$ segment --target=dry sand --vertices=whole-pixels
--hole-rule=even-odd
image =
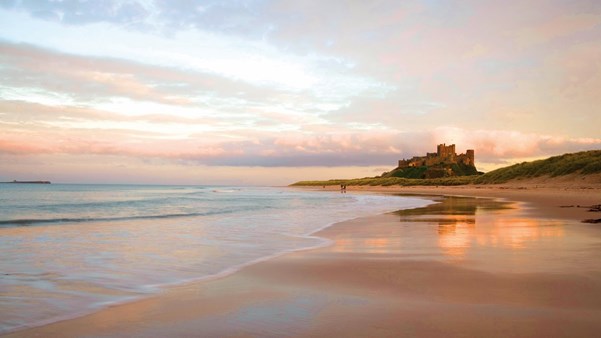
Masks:
[[[340,336],[359,337],[596,337],[601,330],[601,225],[579,223],[581,219],[601,216],[576,207],[560,208],[569,205],[589,205],[601,203],[600,189],[524,188],[515,187],[397,188],[378,189],[393,192],[433,195],[437,203],[425,208],[363,218],[337,224],[316,234],[332,240],[332,245],[324,248],[293,253],[250,266],[224,278],[176,287],[149,299],[112,307],[88,316],[14,333],[10,337],[68,337],[93,336],[146,337],[301,336],[324,337]],[[441,197],[440,194],[504,198],[500,201],[484,198]],[[349,187],[352,194],[357,187]]]

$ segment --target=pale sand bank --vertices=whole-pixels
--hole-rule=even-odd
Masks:
[[[598,225],[578,223],[586,211],[580,208],[558,208],[559,204],[597,204],[599,195],[583,193],[568,195],[563,191],[527,194],[522,191],[498,191],[474,192],[462,189],[444,190],[445,194],[497,196],[529,203],[496,202],[489,199],[435,197],[440,203],[424,208],[342,222],[317,234],[334,241],[329,247],[290,254],[251,266],[224,278],[173,288],[156,297],[110,308],[88,316],[14,333],[13,337],[50,336],[63,337],[86,336],[172,336],[260,336],[453,337],[595,337],[601,329],[601,230]],[[436,194],[442,190],[410,188],[410,192]]]

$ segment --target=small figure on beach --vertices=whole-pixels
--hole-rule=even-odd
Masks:
[[[340,186],[341,190],[341,193],[346,193],[346,186],[345,184],[341,184]]]

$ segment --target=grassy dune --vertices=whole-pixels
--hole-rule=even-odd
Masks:
[[[521,163],[491,171],[479,177],[475,178],[474,183],[481,184],[505,183],[512,180],[534,178],[546,176],[551,177],[556,177],[574,174],[588,175],[591,174],[601,173],[601,150],[594,150],[584,152],[572,153],[551,157],[547,159]]]
[[[476,184],[494,184],[505,183],[516,180],[543,177],[557,177],[574,174],[587,175],[601,173],[601,150],[593,150],[567,154],[551,157],[547,159],[521,163],[491,171],[483,175],[463,176],[429,179],[418,179],[395,177],[371,177],[352,179],[335,179],[324,181],[302,181],[294,183],[290,186],[324,186],[345,184],[352,185],[389,186],[393,185],[408,186],[436,186],[441,185],[446,186]]]

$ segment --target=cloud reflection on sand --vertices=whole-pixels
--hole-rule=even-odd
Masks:
[[[477,217],[473,219],[463,219],[455,216],[451,216],[452,218],[439,222],[438,229],[438,244],[443,253],[448,256],[457,259],[461,259],[465,257],[466,253],[473,246],[501,248],[516,250],[525,249],[530,243],[542,240],[547,237],[560,237],[564,236],[564,230],[559,221],[543,221],[535,219],[519,218],[498,218],[490,220],[482,220],[479,222]]]
[[[524,214],[523,206],[512,202],[481,198],[471,198],[454,196],[441,197],[429,196],[438,202],[425,207],[395,212],[401,219],[387,216],[390,221],[375,220],[334,236],[334,245],[327,250],[338,253],[357,253],[371,255],[375,259],[383,258],[387,255],[395,255],[403,259],[446,261],[452,263],[463,263],[490,271],[507,271],[520,272],[553,271],[560,269],[570,269],[574,260],[578,260],[579,248],[586,247],[592,239],[584,233],[572,231],[567,236],[566,227],[571,224],[567,221],[530,217]]]

